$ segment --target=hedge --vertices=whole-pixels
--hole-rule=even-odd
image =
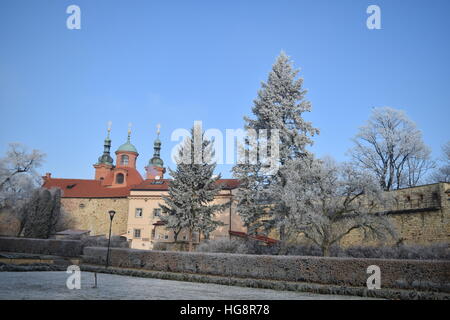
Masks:
[[[366,272],[369,265],[379,265],[381,272],[381,287],[405,289],[428,290],[450,292],[450,261],[376,259],[354,258],[256,255],[213,253],[157,251],[111,248],[110,265],[115,267],[130,268],[140,268],[149,270],[222,276],[243,278],[276,280],[361,287],[366,287],[366,281],[369,276]],[[85,247],[83,254],[83,263],[94,264],[105,264],[107,248]]]
[[[26,253],[67,257],[77,257],[81,255],[83,251],[81,241],[77,240],[42,239],[24,238],[0,237],[0,252],[9,252]]]

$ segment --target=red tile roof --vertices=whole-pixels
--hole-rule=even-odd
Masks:
[[[242,232],[234,231],[230,230],[229,233],[231,235],[240,237],[244,238],[248,238],[260,241],[262,241],[268,244],[274,244],[278,242],[278,240],[261,235],[250,235],[246,233]]]
[[[146,180],[140,184],[136,185],[131,188],[131,190],[139,190],[137,191],[150,190],[167,191],[169,187],[169,184],[172,179],[158,179],[160,180],[152,179],[148,179]],[[223,185],[222,189],[229,190],[237,188],[239,185],[239,181],[236,179],[221,179],[216,182]]]
[[[48,189],[55,188],[60,188],[62,191],[62,197],[67,198],[103,198],[126,197],[129,195],[129,191],[132,186],[121,188],[116,188],[106,187],[101,185],[101,181],[97,180],[77,179],[68,179],[48,178],[43,180],[45,181],[43,187]]]
[[[62,191],[62,197],[67,198],[106,198],[125,197],[129,196],[131,190],[167,191],[169,186],[170,179],[162,179],[158,180],[152,179],[148,179],[142,182],[142,183],[130,185],[126,187],[111,187],[107,185],[107,181],[104,181],[102,186],[102,182],[98,180],[78,179],[67,179],[44,177],[44,182],[43,187],[48,189],[55,188],[60,188]],[[217,182],[223,184],[223,189],[228,190],[234,189],[239,185],[238,180],[234,179],[222,179]],[[131,178],[128,182],[132,181]]]

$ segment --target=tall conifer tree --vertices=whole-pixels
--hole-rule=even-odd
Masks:
[[[274,154],[270,148],[279,148],[279,156],[278,163],[281,167],[291,160],[307,155],[306,146],[312,144],[311,137],[319,133],[318,129],[314,128],[311,123],[303,119],[303,113],[311,111],[311,103],[305,99],[306,91],[303,87],[303,78],[297,78],[299,70],[294,69],[292,61],[285,53],[281,52],[271,70],[266,83],[264,81],[252,108],[253,118],[244,117],[246,130],[267,130],[267,140],[271,141],[271,130],[278,130],[279,140],[277,144],[269,146],[269,153]],[[282,175],[276,173],[267,175],[261,163],[255,164],[237,164],[233,169],[234,176],[242,181],[237,198],[238,202],[238,210],[250,232],[254,232],[256,228],[260,226],[262,216],[269,216],[265,223],[267,229],[279,227],[280,231],[280,236],[283,240],[284,234],[282,223],[288,211],[278,197],[270,193],[268,187],[274,183],[284,185],[286,182]],[[267,207],[264,203],[271,204]]]
[[[208,238],[210,233],[224,223],[214,220],[215,215],[229,206],[229,203],[223,204],[212,204],[215,197],[221,190],[221,186],[217,183],[221,175],[214,176],[216,164],[211,161],[214,155],[212,142],[205,138],[200,126],[195,125],[191,132],[191,136],[185,139],[179,151],[177,161],[177,167],[175,171],[169,169],[170,173],[173,178],[169,186],[169,196],[163,197],[165,204],[160,206],[167,214],[161,218],[166,222],[166,227],[173,230],[178,238],[178,234],[182,229],[187,230],[189,237],[189,251],[193,250],[193,236],[194,232],[198,232]]]

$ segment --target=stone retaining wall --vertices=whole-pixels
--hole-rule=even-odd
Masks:
[[[81,255],[83,251],[81,241],[75,240],[38,239],[26,238],[0,237],[0,252],[7,252],[28,253],[44,255],[49,255],[65,257],[77,257]]]
[[[130,268],[139,268],[159,271],[213,275],[228,277],[276,280],[348,286],[365,287],[368,276],[366,272],[368,266],[373,265],[379,266],[381,270],[381,286],[385,288],[392,288],[426,290],[432,290],[450,292],[450,261],[365,259],[347,258],[335,258],[288,256],[271,256],[186,252],[153,251],[115,248],[111,250],[110,265],[115,267]],[[107,248],[87,247],[83,253],[83,263],[92,264],[105,264]]]

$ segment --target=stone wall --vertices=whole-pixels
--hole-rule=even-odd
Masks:
[[[81,255],[83,250],[81,242],[82,241],[74,240],[39,239],[23,238],[0,237],[0,252],[7,252],[24,253],[48,255],[67,257],[77,257]]]
[[[393,224],[397,232],[398,236],[397,240],[390,239],[387,244],[394,244],[398,241],[405,244],[411,244],[426,245],[434,243],[450,243],[450,194],[445,192],[450,190],[450,183],[439,183],[397,190],[391,192],[394,199],[388,217]],[[373,241],[364,241],[362,233],[354,231],[342,239],[340,244],[344,246],[363,245],[375,245],[380,243]]]
[[[354,230],[343,238],[339,244],[344,247],[355,246],[362,246],[393,245],[400,243],[411,245],[426,245],[440,243],[450,243],[450,183],[437,183],[391,191],[392,200],[388,209],[388,217],[397,232],[397,239],[387,239],[385,243],[372,239],[365,239],[362,233],[358,230]],[[300,234],[290,239],[294,242],[308,244],[312,243]],[[269,237],[279,239],[279,234],[277,229],[270,232]]]
[[[111,249],[111,266],[127,268],[139,268],[158,271],[201,274],[232,277],[303,282],[349,286],[365,287],[368,276],[366,272],[369,265],[378,265],[381,270],[381,284],[383,288],[424,289],[431,289],[450,292],[450,261],[365,259],[288,256],[270,256],[185,252],[173,252],[129,249]],[[94,264],[104,264],[106,257],[106,248],[99,248],[89,247],[84,249],[83,258],[83,263]]]
[[[112,235],[121,235],[127,232],[128,198],[63,198],[61,199],[63,209],[68,213],[69,223],[70,229],[87,230],[91,231],[90,235],[104,235],[108,236],[110,223],[108,212],[110,210],[116,211],[113,221],[112,230]]]

